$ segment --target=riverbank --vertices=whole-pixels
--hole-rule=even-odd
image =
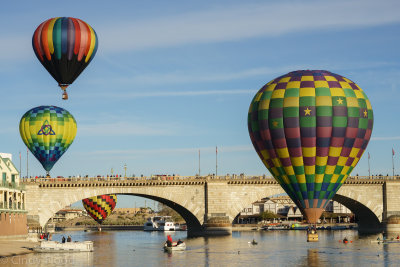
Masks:
[[[357,224],[353,223],[337,223],[335,224],[322,224],[316,226],[319,227],[317,228],[322,227],[324,228],[318,230],[340,230],[351,229],[355,229],[357,228]],[[265,225],[255,224],[233,224],[232,227],[232,231],[248,231],[261,230],[261,228]],[[301,224],[300,227],[307,227],[309,225],[307,224]],[[291,229],[294,230],[305,230],[305,228],[304,229],[300,228],[302,229]]]
[[[31,253],[33,253],[33,248],[39,244],[39,242],[23,241],[22,241],[1,240],[0,241],[0,258],[9,257],[13,256],[26,254]]]
[[[105,231],[110,230],[143,230],[145,226],[141,225],[101,225],[101,229]],[[80,225],[80,226],[57,227],[56,228],[56,232],[63,231],[98,231],[98,226],[94,226],[90,225],[84,226]]]

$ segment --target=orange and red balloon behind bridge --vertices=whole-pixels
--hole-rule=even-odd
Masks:
[[[117,202],[117,196],[114,194],[110,194],[108,195],[101,195],[84,199],[82,201],[84,207],[90,216],[96,221],[100,224],[111,214],[115,207]]]

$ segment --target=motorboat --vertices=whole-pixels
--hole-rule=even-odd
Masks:
[[[173,242],[171,247],[167,246],[166,242],[164,245],[164,251],[167,252],[178,251],[182,251],[186,250],[186,246],[185,242],[180,243],[179,245],[175,242]]]
[[[171,216],[156,216],[148,218],[144,225],[144,230],[147,231],[173,231],[177,230]]]
[[[268,230],[288,230],[289,228],[288,226],[282,225],[277,225],[273,226],[270,226],[269,225]]]
[[[93,247],[93,243],[92,241],[88,241],[78,242],[79,241],[62,243],[55,241],[41,241],[40,245],[37,246],[32,249],[36,252],[55,252],[59,253],[64,252],[91,252],[94,250]]]

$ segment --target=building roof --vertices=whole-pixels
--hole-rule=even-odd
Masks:
[[[19,175],[19,171],[15,166],[11,159],[6,157],[2,157],[1,153],[0,156],[0,160],[2,160],[5,164],[5,165],[9,170],[11,172],[17,172]]]

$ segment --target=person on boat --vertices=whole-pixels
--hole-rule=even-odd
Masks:
[[[396,238],[398,241],[400,239],[400,235],[399,234]]]
[[[71,236],[68,236],[67,241],[67,242],[71,242],[72,240]]]
[[[348,241],[347,237],[346,236],[343,240],[343,243],[347,243]]]
[[[66,240],[64,235],[62,238],[62,243],[65,243]]]
[[[172,247],[172,241],[173,243],[172,238],[169,234],[167,237],[167,242],[166,240],[167,247]]]
[[[177,245],[179,245],[183,243],[183,242],[180,238],[177,242]]]

